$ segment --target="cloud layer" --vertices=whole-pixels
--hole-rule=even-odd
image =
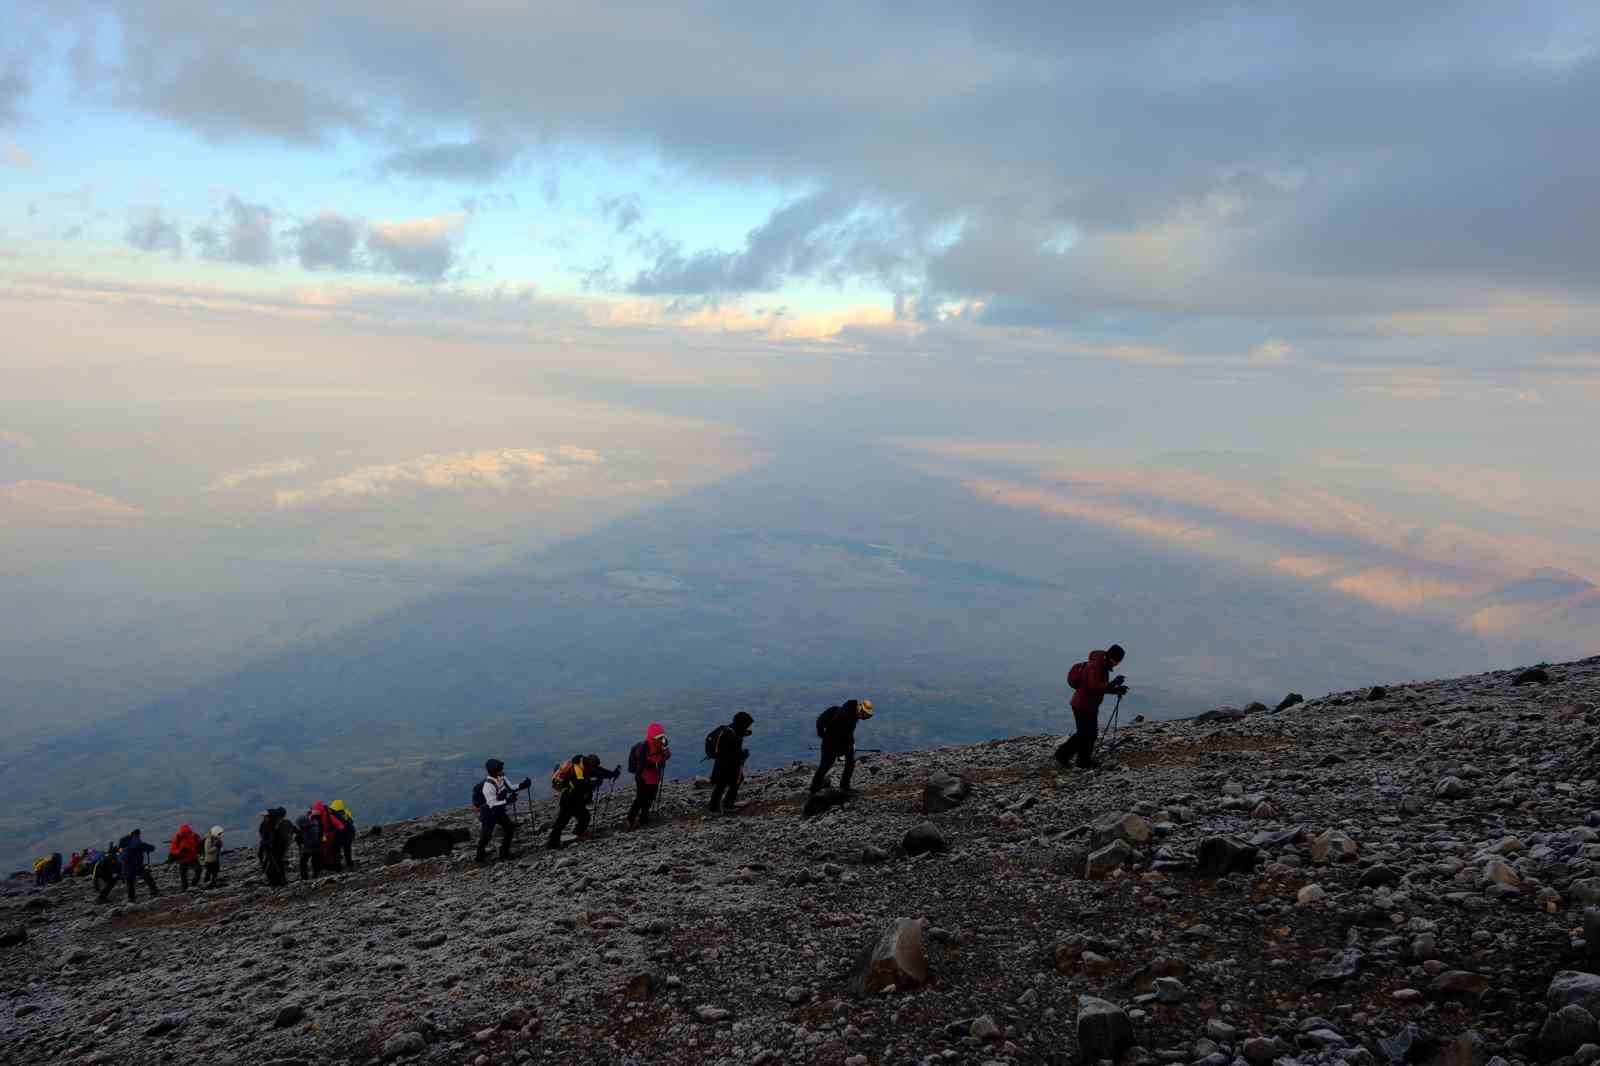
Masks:
[[[403,490],[455,490],[486,489],[502,491],[542,487],[561,481],[603,460],[597,452],[574,445],[563,445],[555,454],[529,449],[500,449],[424,455],[403,462],[363,466],[336,477],[323,480],[301,489],[275,491],[274,501],[279,508],[293,508],[341,498],[363,498],[384,496]]]

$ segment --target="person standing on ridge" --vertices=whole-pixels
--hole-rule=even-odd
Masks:
[[[857,723],[872,718],[874,705],[870,699],[852,699],[839,706],[828,707],[818,718],[816,724],[817,734],[821,741],[821,753],[818,768],[811,782],[810,791],[813,795],[826,786],[829,772],[836,760],[843,758],[844,762],[839,788],[845,792],[854,792],[851,782],[855,765],[855,731]]]
[[[474,804],[481,798],[483,804],[479,807],[480,831],[476,860],[480,864],[488,862],[487,849],[497,826],[503,831],[498,855],[501,860],[512,858],[511,845],[516,828],[506,811],[507,802],[514,799],[517,792],[531,787],[531,778],[526,778],[517,786],[511,785],[504,776],[504,764],[500,759],[491,758],[484,763],[487,776],[474,793]]]
[[[629,769],[635,776],[636,794],[625,820],[625,829],[634,830],[647,826],[650,811],[657,797],[665,772],[666,765],[671,756],[670,745],[664,727],[658,723],[651,723],[647,729],[645,740],[634,745],[629,754]]]
[[[1074,689],[1071,701],[1076,733],[1056,751],[1056,759],[1065,766],[1075,757],[1079,769],[1090,769],[1096,767],[1091,755],[1098,736],[1098,712],[1105,695],[1124,696],[1128,690],[1123,675],[1112,676],[1111,672],[1119,666],[1125,657],[1124,648],[1114,643],[1108,649],[1091,651],[1086,661],[1074,665],[1068,674],[1068,684]]]
[[[751,735],[754,719],[749,713],[741,711],[734,716],[731,723],[718,726],[706,737],[706,755],[713,760],[711,780],[713,786],[708,807],[712,813],[736,813],[738,791],[744,775],[743,767],[749,756],[749,751],[743,748],[743,739]]]
[[[578,841],[588,840],[590,817],[588,805],[602,781],[618,779],[621,775],[621,766],[609,771],[603,768],[598,755],[592,753],[585,756],[575,755],[552,773],[551,786],[560,796],[557,817],[547,840],[546,847],[552,850],[562,848],[561,835],[569,821],[576,819]]]
[[[98,891],[98,902],[105,903],[121,876],[121,869],[118,850],[115,843],[108,843],[107,849],[100,855],[93,868],[93,885]]]
[[[145,861],[146,855],[155,852],[155,847],[143,841],[141,835],[141,830],[135,829],[121,842],[122,858],[122,872],[126,883],[129,902],[136,902],[136,885],[141,878],[149,889],[152,897],[160,897],[160,892]]]
[[[223,826],[215,825],[209,831],[204,841],[204,867],[205,883],[208,887],[217,884],[220,868],[220,861],[223,848]]]
[[[201,841],[199,837],[188,824],[182,824],[170,842],[170,858],[179,866],[181,891],[188,891],[191,872],[193,875],[195,887],[199,887],[201,878],[199,865],[201,846]]]
[[[356,836],[356,824],[353,814],[342,799],[335,799],[329,808],[341,824],[338,834],[338,844],[345,868],[354,870],[353,851],[353,843]]]

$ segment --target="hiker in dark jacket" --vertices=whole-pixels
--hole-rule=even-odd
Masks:
[[[295,819],[295,843],[297,847],[300,880],[304,881],[322,876],[321,852],[322,848],[321,827],[320,823],[314,820],[309,811]]]
[[[127,886],[128,900],[136,903],[136,883],[142,879],[149,889],[152,897],[160,897],[160,892],[145,861],[145,857],[156,850],[154,846],[142,841],[140,829],[135,829],[121,842],[122,858],[122,873]]]
[[[713,768],[711,774],[712,790],[708,807],[712,813],[736,813],[738,791],[744,775],[743,767],[750,754],[743,746],[743,739],[751,735],[754,719],[750,714],[742,711],[737,713],[729,724],[720,727],[715,731]]]
[[[121,877],[121,869],[118,851],[114,843],[108,843],[108,847],[95,863],[93,870],[93,883],[98,892],[98,901],[104,903]]]
[[[818,768],[810,784],[810,792],[814,794],[826,786],[828,774],[836,760],[843,758],[844,764],[839,787],[846,792],[853,792],[851,781],[855,764],[855,731],[857,723],[873,717],[873,705],[870,699],[851,699],[841,705],[827,708],[818,719],[817,728],[821,744],[821,755]]]
[[[1076,755],[1077,766],[1084,769],[1093,768],[1092,752],[1098,736],[1098,716],[1101,703],[1107,694],[1122,696],[1127,692],[1124,676],[1111,674],[1125,658],[1124,648],[1113,643],[1108,649],[1092,651],[1088,657],[1080,684],[1076,688],[1070,700],[1077,732],[1057,750],[1056,757],[1064,766]]]
[[[497,827],[502,830],[502,840],[498,854],[501,860],[512,858],[511,845],[516,827],[506,810],[506,802],[515,802],[517,792],[531,787],[531,778],[525,778],[519,786],[514,786],[504,777],[504,765],[501,760],[490,758],[485,763],[487,777],[480,787],[484,806],[479,808],[480,830],[476,859],[479,864],[487,862],[487,848]]]
[[[294,823],[288,819],[286,809],[279,807],[268,809],[264,814],[258,830],[258,859],[269,885],[282,886],[287,884],[287,857],[289,849],[300,836]]]
[[[557,818],[547,840],[546,848],[557,849],[562,847],[562,833],[569,821],[576,820],[578,841],[589,840],[588,828],[590,820],[588,805],[601,783],[621,777],[621,766],[609,771],[603,768],[597,754],[583,756],[576,755],[558,768],[552,776],[552,787],[560,796]]]

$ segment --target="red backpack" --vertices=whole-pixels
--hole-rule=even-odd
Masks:
[[[1087,679],[1088,661],[1080,661],[1070,668],[1067,675],[1067,682],[1070,688],[1076,690],[1082,687]]]

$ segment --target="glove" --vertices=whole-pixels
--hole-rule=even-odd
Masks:
[[[532,782],[530,777],[525,777],[519,785],[518,790],[526,790],[531,788]]]
[[[1110,688],[1125,687],[1125,675],[1119,675],[1121,674],[1115,676],[1111,683]]]
[[[1128,686],[1124,683],[1119,683],[1107,691],[1118,696],[1125,696],[1129,691]]]

